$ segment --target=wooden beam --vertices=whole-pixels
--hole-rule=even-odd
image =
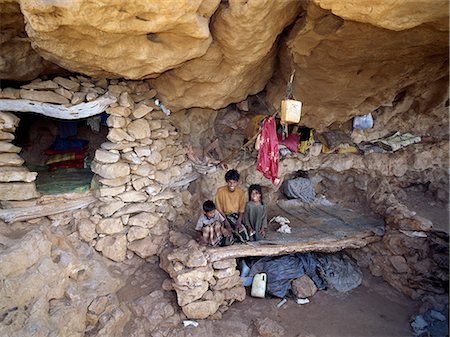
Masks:
[[[68,211],[80,209],[86,207],[97,200],[94,196],[90,195],[85,197],[74,200],[69,200],[63,199],[53,202],[45,204],[28,207],[5,209],[0,209],[0,219],[7,223],[11,223],[17,221],[22,221],[56,214]]]
[[[362,233],[349,238],[341,239],[330,238],[318,240],[304,240],[301,242],[285,244],[276,244],[252,242],[245,244],[235,244],[231,246],[215,248],[206,248],[206,255],[209,262],[213,262],[226,259],[256,256],[275,256],[293,253],[316,252],[332,253],[351,248],[361,248],[370,243],[381,240],[381,237],[370,233]]]
[[[93,101],[85,103],[81,103],[70,107],[65,107],[64,105],[47,103],[22,99],[0,99],[0,111],[21,112],[32,112],[55,118],[69,120],[87,118],[102,113],[111,104],[116,102],[117,98],[109,94],[106,94]]]

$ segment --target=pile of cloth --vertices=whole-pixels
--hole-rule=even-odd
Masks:
[[[50,148],[46,150],[44,154],[48,156],[46,163],[49,172],[56,171],[57,169],[68,168],[85,168],[86,166],[85,162],[88,154],[88,146],[89,142],[87,140],[79,139],[73,139],[57,137],[55,141]]]

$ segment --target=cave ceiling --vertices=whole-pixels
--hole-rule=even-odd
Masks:
[[[271,108],[277,108],[286,94],[286,86],[293,71],[293,97],[303,102],[302,124],[322,129],[336,122],[344,122],[353,116],[366,114],[380,108],[392,105],[399,93],[418,87],[428,88],[439,82],[441,94],[448,97],[448,75],[448,0],[416,0],[412,1],[380,0],[363,1],[347,0],[274,1],[270,0],[155,0],[151,1],[87,0],[64,1],[24,0],[0,0],[0,80],[27,81],[46,75],[74,72],[97,78],[122,78],[134,80],[146,80],[158,91],[158,95],[173,112],[191,108],[220,109],[262,92]]]

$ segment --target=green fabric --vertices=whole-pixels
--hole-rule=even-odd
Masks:
[[[47,172],[44,166],[44,170],[37,169],[38,175],[35,184],[38,192],[49,195],[53,194],[70,193],[76,192],[79,193],[88,191],[91,185],[91,181],[94,174],[89,168],[85,169],[68,168],[66,169],[59,169],[53,172]]]

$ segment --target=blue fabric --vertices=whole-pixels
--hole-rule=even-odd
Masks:
[[[61,138],[65,138],[72,137],[77,135],[77,122],[71,121],[62,121],[60,122],[59,123],[59,135]]]
[[[317,264],[313,253],[298,253],[279,257],[264,257],[257,261],[251,268],[249,276],[253,277],[255,274],[263,272],[267,274],[267,292],[272,295],[281,298],[285,297],[291,286],[291,281],[306,274],[312,279],[318,289],[325,289],[327,285],[323,279],[318,275]]]
[[[69,139],[58,137],[57,137],[54,142],[51,146],[50,148],[53,150],[57,151],[70,150],[83,149],[88,145],[89,141],[81,139]]]

